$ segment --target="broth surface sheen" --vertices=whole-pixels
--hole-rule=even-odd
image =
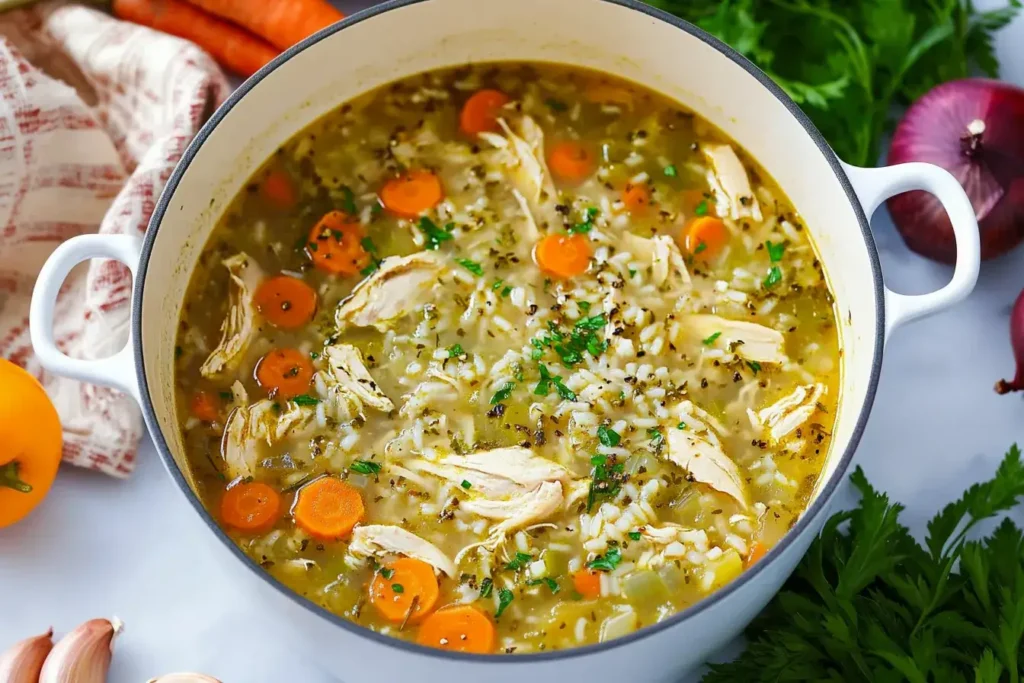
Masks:
[[[258,171],[221,218],[190,281],[176,347],[177,414],[201,498],[243,551],[297,593],[369,629],[442,649],[484,653],[536,652],[602,642],[664,619],[729,583],[779,541],[804,509],[828,454],[839,394],[841,357],[833,298],[800,217],[763,170],[709,123],[659,94],[598,73],[547,64],[489,64],[421,74],[373,91],[329,113],[290,140]]]

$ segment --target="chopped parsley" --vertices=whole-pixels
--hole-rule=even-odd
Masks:
[[[493,588],[493,582],[491,578],[486,578],[481,582],[480,589],[480,598],[487,598],[491,596]]]
[[[577,397],[575,393],[565,385],[561,377],[555,375],[551,375],[546,366],[540,363],[539,367],[541,378],[534,390],[534,394],[544,396],[549,395],[552,384],[559,396],[564,400],[575,401]]]
[[[685,430],[687,428],[687,424],[683,421],[682,421],[677,424],[677,429],[681,430]]]
[[[478,276],[483,276],[483,267],[478,263],[470,259],[464,258],[460,258],[455,261],[472,273]]]
[[[500,293],[501,297],[503,298],[507,298],[510,294],[512,290],[511,286],[506,285],[502,289]]]
[[[705,241],[701,240],[698,244],[696,248],[693,253],[696,255],[701,253],[707,249],[707,245]]]
[[[597,435],[599,440],[602,445],[609,447],[615,447],[620,443],[621,437],[617,432],[604,425],[598,426]]]
[[[566,111],[568,107],[567,104],[561,101],[554,98],[547,98],[545,101],[546,106],[554,112],[562,112]]]
[[[457,343],[447,348],[448,358],[454,358],[465,354],[463,347]]]
[[[524,568],[529,563],[533,560],[532,555],[521,552],[516,552],[514,558],[504,566],[509,570],[517,571]]]
[[[763,284],[765,288],[772,288],[781,282],[782,278],[782,274],[781,269],[777,266],[773,265],[770,269],[762,284]]]
[[[786,247],[785,243],[774,243],[770,241],[766,241],[765,244],[771,262],[774,263],[781,261]]]
[[[388,580],[392,578],[394,574],[394,570],[390,568],[381,568],[379,572],[383,578]]]
[[[418,225],[419,229],[426,235],[426,247],[430,250],[437,250],[443,242],[453,239],[451,231],[455,226],[451,223],[447,224],[444,229],[440,228],[432,221],[425,216],[420,218]]]
[[[508,399],[517,385],[513,382],[509,381],[492,396],[490,403],[492,406]]]
[[[360,243],[363,248],[371,257],[370,263],[360,271],[361,275],[368,276],[378,269],[382,262],[379,256],[378,248],[370,237],[363,237]]]
[[[234,401],[234,395],[232,391],[228,390],[229,391],[220,391],[219,394],[220,398],[225,401]]]
[[[638,531],[629,531],[628,534],[629,538],[634,541],[640,541],[642,538],[642,534]]]
[[[751,370],[755,376],[762,368],[760,363],[756,361],[747,361],[746,364]]]
[[[560,588],[557,582],[552,577],[544,577],[540,579],[530,579],[525,583],[529,586],[535,586],[543,584],[548,587],[552,594],[555,594],[559,592]]]
[[[500,289],[504,283],[502,279],[498,279],[492,284],[491,288],[494,292]]]
[[[584,213],[583,219],[582,221],[571,226],[567,229],[570,234],[584,234],[589,233],[594,226],[593,224],[593,220],[600,211],[595,207],[588,207]]]
[[[311,359],[314,360],[318,359],[320,357],[320,353],[316,351],[310,351],[310,355],[309,353]]]
[[[499,604],[498,608],[495,614],[495,618],[499,618],[504,611],[512,602],[514,598],[514,595],[512,591],[506,588],[503,588],[498,590]]]
[[[540,360],[546,348],[551,348],[557,353],[563,365],[570,368],[583,361],[583,352],[587,350],[594,358],[599,356],[608,348],[608,342],[598,336],[597,331],[601,330],[607,323],[607,318],[602,314],[580,319],[568,334],[563,333],[555,323],[549,322],[549,334],[543,337],[532,339],[531,343],[535,348],[531,355],[534,360]]]
[[[702,200],[695,208],[694,213],[698,216],[703,216],[707,214],[709,209],[707,200]]]
[[[342,185],[341,188],[342,195],[341,208],[348,216],[355,217],[359,212],[355,202],[354,192],[346,185]]]
[[[598,330],[604,327],[607,323],[607,318],[602,314],[593,316],[576,321],[575,328],[579,330]]]
[[[589,312],[591,307],[591,303],[586,301],[578,301],[577,306],[585,313]]]
[[[350,469],[361,474],[370,475],[374,475],[380,472],[382,468],[382,465],[375,462],[358,460],[360,461],[355,461],[351,464]]]
[[[664,436],[658,428],[649,428],[647,431],[647,436],[651,439],[652,443],[656,448],[660,446]]]
[[[636,275],[638,271],[637,270],[632,268],[628,268],[628,272],[629,276],[631,279],[636,276]]]
[[[677,169],[675,165],[669,165],[664,168],[663,172],[666,177],[670,177],[672,178],[677,177]]]
[[[305,394],[292,397],[290,400],[300,406],[312,406],[319,403],[321,399]]]
[[[472,483],[471,482],[467,480],[463,480],[460,485],[463,489],[467,490],[471,489],[472,485]]]
[[[722,332],[720,331],[716,331],[706,338],[702,340],[702,344],[706,346],[710,346],[721,336]]]
[[[616,547],[610,547],[603,556],[599,556],[590,562],[588,562],[586,566],[591,569],[599,571],[611,572],[621,563],[622,559],[620,550]]]
[[[403,585],[398,583],[392,583],[391,587],[394,593],[399,594],[403,594],[405,589]]]
[[[618,463],[608,466],[608,456],[598,454],[591,458],[592,469],[587,501],[587,513],[591,510],[599,498],[604,497],[614,498],[619,493],[621,486],[621,476],[624,469],[624,463]]]

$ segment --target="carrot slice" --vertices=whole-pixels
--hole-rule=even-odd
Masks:
[[[313,376],[313,366],[307,355],[295,349],[286,348],[272,350],[260,359],[256,366],[255,376],[259,385],[274,397],[286,399],[305,393],[308,389]]]
[[[597,162],[595,153],[589,146],[577,141],[563,141],[557,143],[549,150],[548,163],[553,176],[564,184],[573,185],[578,185],[588,178],[596,168]]]
[[[722,220],[713,216],[701,216],[690,222],[685,231],[685,248],[695,257],[707,262],[715,260],[721,253],[729,241],[730,235]]]
[[[536,245],[534,251],[534,258],[538,266],[547,273],[562,278],[568,278],[585,273],[589,266],[591,255],[591,248],[588,240],[584,235],[578,234],[570,235],[552,234],[541,239]]]
[[[220,405],[216,396],[204,390],[200,390],[195,393],[192,398],[190,404],[190,411],[193,416],[202,421],[207,422],[213,422],[219,417],[220,409]]]
[[[357,219],[349,216],[341,211],[331,211],[323,216],[311,231],[306,247],[306,253],[317,268],[329,273],[350,276],[358,273],[370,263],[370,256],[362,244],[364,233]]]
[[[493,89],[484,89],[478,91],[468,98],[463,107],[460,114],[460,129],[467,135],[474,136],[482,132],[495,132],[499,130],[497,120],[501,108],[511,100],[504,92]]]
[[[292,208],[296,203],[297,199],[295,187],[287,173],[279,169],[274,169],[269,172],[260,186],[260,192],[266,200],[277,208],[286,209]]]
[[[314,538],[327,541],[340,540],[348,537],[355,525],[363,519],[365,511],[362,499],[357,489],[335,477],[323,477],[308,484],[300,489],[292,512],[296,524]]]
[[[637,214],[645,212],[652,202],[651,193],[647,186],[643,184],[638,184],[628,183],[623,192],[622,200],[627,210]]]
[[[399,217],[410,219],[416,218],[442,201],[445,195],[439,176],[429,171],[420,169],[410,171],[398,178],[389,180],[379,192],[380,201],[386,210]]]
[[[450,651],[480,654],[489,654],[494,651],[496,640],[495,627],[489,616],[479,609],[471,605],[452,605],[438,610],[425,619],[421,625],[417,637],[417,642],[422,645]]]
[[[427,616],[433,609],[439,597],[438,582],[432,566],[421,560],[403,557],[388,565],[383,572],[377,573],[369,587],[369,600],[385,618],[395,622],[417,623]]]
[[[271,529],[282,514],[282,503],[280,494],[267,484],[259,482],[243,482],[229,488],[221,499],[221,519],[225,524],[241,531],[256,533],[261,533]]]
[[[745,563],[747,567],[749,567],[764,557],[768,550],[767,546],[758,541],[751,543]]]
[[[279,328],[290,329],[299,328],[311,321],[316,311],[317,297],[315,290],[300,279],[285,275],[278,275],[264,280],[255,291],[253,299],[256,308],[266,319]]]
[[[597,572],[587,569],[581,569],[573,574],[573,582],[576,592],[586,598],[591,599],[601,596],[601,588],[600,577]]]

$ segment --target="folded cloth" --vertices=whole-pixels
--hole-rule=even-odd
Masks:
[[[191,43],[72,4],[49,3],[0,15],[0,355],[29,370],[40,380],[59,411],[64,431],[64,461],[121,478],[131,474],[142,429],[139,409],[130,398],[112,389],[79,383],[44,371],[33,356],[28,329],[28,307],[35,278],[45,259],[61,241],[82,233],[143,234],[170,173],[203,121],[230,91],[225,77],[210,57]],[[55,338],[69,356],[88,359],[109,356],[126,343],[130,321],[131,276],[122,263],[95,260],[75,270],[65,283],[56,307]]]

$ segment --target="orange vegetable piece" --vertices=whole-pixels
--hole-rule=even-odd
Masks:
[[[272,350],[260,359],[256,366],[255,375],[260,386],[273,396],[286,399],[306,393],[312,379],[314,370],[311,362],[307,355],[295,349],[286,348]]]
[[[548,164],[553,176],[564,184],[577,185],[583,182],[595,171],[597,164],[596,154],[589,146],[577,141],[563,141],[555,144],[550,150],[548,156]]]
[[[281,516],[283,511],[281,495],[269,485],[259,482],[242,482],[228,489],[222,498],[220,508],[222,521],[227,525],[241,531],[252,533],[262,533],[270,530]]]
[[[62,429],[57,412],[43,388],[33,376],[18,366],[0,358],[0,528],[15,524],[39,505],[50,489],[55,478],[61,458],[63,442]]]
[[[296,189],[287,173],[279,169],[274,169],[267,174],[260,186],[260,192],[265,199],[277,208],[284,209],[292,208],[297,202]]]
[[[750,547],[745,562],[746,566],[749,567],[764,557],[768,550],[767,546],[758,541],[754,541]]]
[[[600,575],[596,572],[588,569],[581,569],[573,574],[573,582],[576,592],[586,598],[591,599],[599,597],[601,593]]]
[[[632,213],[641,213],[645,212],[652,202],[651,192],[645,184],[638,184],[628,183],[624,189],[622,199],[626,209]]]
[[[220,403],[217,397],[208,391],[200,390],[194,394],[190,403],[190,411],[193,416],[202,421],[207,422],[213,422],[219,417],[220,409]]]
[[[412,558],[402,557],[384,568],[390,571],[390,578],[385,578],[383,573],[378,572],[370,584],[369,593],[370,602],[386,618],[395,622],[404,622],[408,616],[408,623],[418,623],[432,611],[439,597],[438,582],[432,566],[424,561]]]
[[[501,108],[511,100],[504,92],[493,89],[484,89],[478,91],[468,98],[463,107],[460,114],[460,129],[467,135],[474,136],[482,132],[497,132],[499,128],[497,120]]]
[[[389,180],[379,192],[379,199],[386,210],[400,218],[413,219],[418,217],[441,202],[445,196],[439,176],[429,171],[420,169],[410,171],[398,178]]]
[[[691,189],[682,191],[682,204],[687,213],[691,213],[700,205],[704,203],[707,209],[707,215],[717,215],[714,203],[711,198],[707,197],[704,191],[695,189]]]
[[[445,607],[428,616],[420,626],[416,641],[422,645],[450,651],[480,654],[488,654],[493,653],[496,643],[495,627],[490,617],[479,609],[471,605],[462,604]]]
[[[364,233],[357,219],[349,216],[341,211],[331,211],[324,215],[311,231],[306,247],[306,252],[315,267],[328,273],[350,276],[358,273],[370,263],[370,256],[362,244]]]
[[[730,240],[730,234],[721,219],[713,216],[704,216],[693,219],[687,226],[685,232],[684,246],[694,257],[709,262],[715,260],[721,253]]]
[[[292,511],[296,524],[312,537],[322,540],[332,541],[345,539],[350,535],[355,525],[363,519],[365,512],[363,501],[357,489],[335,477],[323,477],[308,484],[300,489]]]
[[[279,275],[268,278],[261,283],[254,294],[254,302],[257,309],[266,319],[279,328],[292,329],[301,327],[312,320],[316,311],[317,297],[315,290],[300,279],[285,275]]]
[[[536,245],[534,251],[534,258],[539,267],[547,273],[562,278],[569,278],[584,273],[588,269],[592,253],[589,241],[584,235],[578,234],[569,235],[555,234],[550,234],[541,239]]]

